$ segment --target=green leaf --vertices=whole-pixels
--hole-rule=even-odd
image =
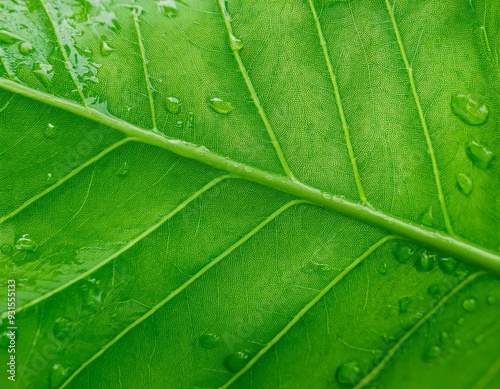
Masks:
[[[495,0],[399,1],[272,0],[263,2],[226,1],[4,0],[0,5],[0,252],[2,312],[0,361],[3,367],[15,355],[15,374],[3,370],[3,386],[17,388],[280,388],[376,387],[381,388],[497,388],[500,384],[500,254],[499,74],[500,6]],[[13,283],[15,279],[16,313],[7,310]]]

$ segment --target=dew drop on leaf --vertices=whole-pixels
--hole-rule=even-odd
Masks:
[[[231,103],[216,97],[210,99],[209,102],[210,107],[216,112],[222,114],[227,114],[231,112],[234,109]]]
[[[249,353],[245,351],[238,351],[233,353],[226,357],[225,361],[225,365],[230,372],[235,373],[239,371],[248,363],[249,357]]]
[[[199,338],[199,343],[203,348],[207,349],[211,349],[215,347],[219,341],[219,337],[215,334],[211,333],[204,333],[206,334],[202,334]]]
[[[429,361],[434,360],[439,357],[442,353],[442,349],[438,346],[436,345],[432,345],[434,346],[431,346],[426,350],[424,354],[424,358]]]
[[[397,248],[395,252],[395,256],[397,261],[402,264],[406,263],[411,259],[414,254],[414,251],[412,247],[406,245],[402,245]]]
[[[384,262],[383,262],[379,265],[378,270],[379,274],[384,275],[388,274],[387,273],[387,264]]]
[[[399,313],[402,314],[406,314],[408,311],[408,307],[411,301],[412,300],[408,297],[405,297],[399,300]]]
[[[185,123],[181,120],[179,120],[178,122],[177,120],[176,126],[180,128],[182,128],[184,124]]]
[[[47,138],[52,139],[56,137],[57,135],[57,131],[56,127],[52,124],[49,123],[45,129],[44,132],[44,134]]]
[[[30,54],[35,51],[35,49],[33,45],[31,43],[27,42],[21,42],[19,45],[19,51],[21,54],[26,56]]]
[[[432,270],[436,262],[436,255],[432,254],[430,254],[424,251],[419,257],[415,263],[415,266],[418,271],[428,271]]]
[[[180,100],[174,97],[167,97],[165,102],[166,108],[170,113],[177,114],[180,112],[181,108],[181,104]]]
[[[478,305],[478,303],[476,299],[472,297],[468,297],[470,298],[465,299],[462,304],[463,309],[469,312],[472,312],[476,310]]]
[[[14,249],[13,245],[9,244],[3,244],[0,248],[0,252],[5,255],[7,256],[11,256],[13,254],[14,250]]]
[[[128,163],[126,162],[124,162],[120,167],[118,170],[115,174],[115,175],[119,176],[124,177],[129,173],[130,167]]]
[[[433,211],[432,207],[429,207],[427,211],[423,213],[420,219],[422,225],[424,225],[430,227],[434,227],[434,222]]]
[[[105,40],[102,40],[100,50],[102,55],[105,56],[109,56],[114,50],[115,49],[111,48]]]
[[[195,126],[195,114],[192,112],[188,112],[187,116],[186,127],[189,128],[194,128]]]
[[[174,17],[178,15],[178,10],[177,5],[175,0],[159,0],[157,3],[159,11],[163,14],[170,17]]]
[[[31,238],[29,234],[25,234],[20,238],[18,239],[15,245],[15,248],[19,251],[29,252],[33,252],[38,248],[38,244]]]
[[[461,326],[462,325],[465,323],[465,319],[464,317],[460,317],[457,321],[456,324]]]
[[[46,179],[45,184],[50,186],[57,182],[58,180],[53,174],[49,173],[48,172]]]
[[[457,177],[456,182],[459,189],[465,196],[469,196],[472,191],[473,187],[473,183],[470,177],[462,173],[461,173],[457,175]]]
[[[305,273],[318,273],[327,272],[331,271],[331,267],[327,264],[319,263],[313,261],[309,261],[304,265],[302,266],[301,270]]]
[[[455,270],[457,266],[457,262],[454,258],[450,257],[445,257],[447,258],[441,258],[439,261],[439,266],[442,271],[447,274],[452,274]]]
[[[452,95],[451,104],[450,104],[452,111],[454,115],[467,124],[472,125],[482,125],[487,121],[489,112],[488,111],[488,107],[476,98],[469,94],[459,94],[461,93]]]
[[[60,364],[54,364],[51,369],[50,374],[50,389],[54,389],[58,387],[64,382],[67,377],[69,371]]]
[[[487,297],[487,303],[490,305],[495,305],[498,301],[498,300],[495,296],[491,295]]]
[[[73,327],[73,324],[71,320],[65,317],[60,317],[54,322],[53,331],[54,337],[59,340],[62,340],[66,338],[70,333]]]
[[[358,361],[352,361],[343,364],[338,367],[336,371],[336,378],[339,383],[344,384],[350,385],[354,385],[360,381],[361,375],[361,370]]]
[[[434,298],[438,298],[441,295],[442,291],[440,284],[434,283],[435,284],[431,284],[428,288],[428,294]]]
[[[474,342],[479,345],[480,343],[481,345],[484,341],[484,335],[479,335],[474,338]]]
[[[10,44],[14,43],[14,42],[22,40],[21,38],[14,34],[6,30],[2,29],[0,31],[0,41],[1,43]]]
[[[445,344],[449,342],[450,338],[450,336],[448,332],[444,331],[443,330],[440,334],[440,342],[443,344]]]
[[[230,36],[230,38],[231,48],[234,50],[241,50],[243,47],[243,43],[240,39],[236,38],[232,33]]]
[[[493,157],[493,152],[488,149],[484,146],[480,144],[475,141],[473,141],[467,145],[466,150],[467,155],[473,164],[482,169],[487,169]]]
[[[453,344],[457,347],[461,347],[462,343],[462,340],[457,338],[458,339],[454,339]]]
[[[42,62],[38,62],[33,65],[33,72],[38,79],[42,84],[43,86],[47,88],[51,86],[51,82],[54,75],[54,73],[52,70],[52,65],[41,63]]]

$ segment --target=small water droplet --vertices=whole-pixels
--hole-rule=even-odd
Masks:
[[[210,151],[207,147],[202,145],[202,146],[197,147],[196,149],[196,153],[198,154],[202,154],[206,153]]]
[[[122,166],[121,166],[115,174],[115,175],[123,177],[127,175],[129,173],[130,167],[128,163],[129,162],[124,162]]]
[[[111,48],[105,40],[102,40],[100,50],[102,55],[104,56],[108,56],[113,52],[115,51],[112,47]]]
[[[45,129],[44,132],[44,134],[47,138],[52,139],[56,137],[57,135],[57,131],[56,127],[53,124],[49,123]]]
[[[54,364],[51,369],[50,374],[50,387],[54,389],[60,386],[65,380],[66,379],[69,371],[60,364]]]
[[[465,323],[465,319],[464,317],[460,317],[459,320],[458,318],[456,324],[461,326],[462,325]]]
[[[232,33],[230,36],[231,48],[234,50],[241,50],[243,47],[243,43],[240,39],[236,38]]]
[[[179,120],[178,122],[177,120],[176,126],[180,128],[182,128],[184,124],[185,123],[181,120]]]
[[[49,186],[52,185],[58,181],[58,180],[53,174],[49,173],[48,172],[46,179],[45,184]]]
[[[423,213],[420,219],[422,225],[430,227],[432,227],[434,226],[434,222],[433,211],[432,207],[429,207],[427,211]]]
[[[181,107],[182,105],[179,99],[178,99],[174,97],[167,97],[165,101],[165,103],[167,111],[173,114],[177,114],[181,111]]]
[[[487,297],[487,303],[490,305],[495,305],[498,301],[498,300],[495,296],[491,295]]]
[[[443,331],[440,334],[440,342],[443,344],[445,344],[449,342],[450,337],[448,333],[449,332]]]
[[[159,0],[157,3],[159,11],[163,14],[169,17],[174,17],[178,15],[178,11],[177,4],[175,0]]]
[[[427,292],[428,290],[428,294],[434,298],[437,298],[441,296],[442,292],[442,290],[440,284],[434,283],[429,286]]]
[[[325,193],[321,196],[324,196],[322,197],[328,200],[332,198],[332,196],[330,195],[331,194]]]
[[[312,261],[308,261],[307,263],[302,266],[301,270],[305,273],[316,273],[327,272],[331,271],[331,267],[327,264],[319,263]]]
[[[440,258],[439,262],[439,266],[444,273],[448,274],[452,274],[455,270],[457,266],[457,262],[454,258],[450,257],[445,257],[447,258]]]
[[[43,86],[47,88],[51,86],[51,82],[54,75],[53,69],[52,65],[46,64],[39,62],[38,62],[33,65],[33,72],[38,79],[42,84]]]
[[[33,252],[38,248],[38,244],[28,235],[30,234],[25,234],[20,238],[18,239],[15,245],[16,250],[21,251],[29,252]]]
[[[387,264],[385,262],[381,262],[378,268],[378,270],[379,274],[384,275],[388,274],[387,273]]]
[[[247,172],[252,172],[253,170],[251,167],[247,166],[245,166],[244,170]]]
[[[225,361],[225,365],[230,372],[235,373],[239,371],[248,363],[249,357],[249,353],[245,351],[238,351],[233,353],[226,357]]]
[[[478,306],[478,303],[476,299],[472,297],[469,297],[464,300],[462,304],[463,309],[464,309],[469,312],[472,312],[476,310]]]
[[[479,335],[474,338],[474,342],[479,345],[480,343],[481,345],[484,341],[484,335],[480,334],[482,335]]]
[[[428,347],[424,354],[424,358],[429,361],[434,360],[439,357],[442,353],[442,349],[438,346],[436,345],[435,345]]]
[[[433,269],[436,262],[436,255],[427,253],[425,250],[420,256],[415,263],[415,266],[418,271],[429,271]]]
[[[408,311],[408,307],[411,301],[412,300],[408,297],[405,297],[399,300],[399,313],[402,314],[406,314]]]
[[[358,361],[350,361],[352,362],[347,362],[337,367],[336,374],[336,378],[339,383],[344,384],[350,385],[354,385],[360,381],[361,377],[361,370]]]
[[[469,176],[466,175],[462,173],[461,173],[457,175],[456,183],[457,181],[457,186],[460,190],[465,196],[469,196],[472,191],[473,187],[473,183]]]
[[[34,46],[30,43],[25,41],[20,43],[18,49],[19,47],[19,51],[21,54],[26,56],[34,52],[35,50]]]
[[[215,347],[219,341],[219,337],[215,334],[211,333],[205,333],[199,337],[199,343],[203,348],[207,349],[211,349]]]
[[[460,347],[462,344],[462,340],[457,338],[458,339],[454,339],[453,343],[456,347]]]
[[[450,105],[453,113],[460,119],[464,122],[470,125],[482,125],[487,121],[488,117],[488,107],[477,98],[469,94],[468,95],[464,94],[457,93],[457,94],[452,95],[451,103]]]
[[[466,150],[466,154],[473,164],[482,169],[487,169],[490,163],[493,158],[493,152],[488,149],[484,146],[480,144],[475,141],[473,141],[467,145]]]
[[[9,244],[3,244],[0,248],[1,253],[7,256],[11,256],[13,254],[14,250],[14,249],[13,245]]]
[[[20,37],[6,30],[2,29],[0,31],[0,42],[7,44],[11,44],[18,41],[22,40]]]
[[[65,339],[70,333],[73,327],[73,324],[71,320],[65,317],[59,317],[54,323],[53,329],[53,333],[56,339],[61,340]]]
[[[397,248],[395,252],[395,256],[397,261],[402,264],[406,263],[413,257],[414,253],[414,251],[412,247],[406,245],[402,245]]]
[[[227,114],[231,112],[234,109],[231,103],[216,97],[210,99],[209,102],[210,107],[216,112],[222,114]]]
[[[194,128],[195,126],[195,114],[192,112],[188,112],[187,116],[186,127],[189,128]]]

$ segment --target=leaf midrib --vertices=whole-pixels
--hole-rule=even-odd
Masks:
[[[160,147],[181,156],[203,163],[219,170],[227,171],[242,179],[260,184],[279,191],[287,193],[309,202],[390,232],[399,236],[473,264],[500,275],[500,255],[458,237],[453,237],[443,232],[422,226],[359,203],[348,200],[341,196],[332,195],[298,181],[241,163],[207,150],[205,147],[181,140],[168,137],[162,134],[141,128],[115,117],[103,113],[93,108],[86,107],[71,101],[54,96],[0,77],[0,88],[80,116],[122,132],[140,142]]]

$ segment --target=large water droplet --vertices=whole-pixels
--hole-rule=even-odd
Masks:
[[[11,256],[13,254],[14,250],[14,249],[13,245],[9,244],[3,244],[0,248],[1,253],[7,256]]]
[[[464,300],[462,304],[463,309],[464,309],[469,312],[472,312],[476,310],[478,306],[478,303],[476,299],[472,297],[469,297]]]
[[[482,169],[487,169],[493,157],[493,152],[488,149],[484,146],[480,144],[475,141],[473,141],[467,145],[466,150],[467,155],[470,160],[477,166]]]
[[[455,270],[457,266],[457,262],[454,258],[450,257],[445,257],[447,258],[441,258],[439,261],[439,266],[444,273],[448,274],[452,274]]]
[[[35,49],[33,45],[31,43],[27,42],[21,42],[19,45],[19,51],[21,54],[26,56],[30,54],[35,51]]]
[[[428,271],[432,270],[436,262],[436,255],[432,254],[430,254],[424,251],[420,256],[415,263],[415,266],[418,271]]]
[[[56,364],[52,366],[50,373],[50,389],[54,389],[60,386],[66,379],[69,371],[60,364]]]
[[[231,103],[216,97],[210,99],[209,102],[210,107],[216,112],[222,114],[227,114],[231,112],[234,109]]]
[[[174,97],[167,97],[165,102],[166,108],[170,113],[177,114],[180,112],[181,108],[181,104],[180,100]]]
[[[65,317],[59,317],[54,323],[53,329],[53,333],[56,339],[61,340],[63,340],[68,337],[73,327],[73,324],[71,320]]]
[[[106,41],[102,40],[100,50],[102,55],[104,56],[108,56],[115,50],[111,47],[110,47]]]
[[[412,300],[408,297],[405,297],[400,300],[399,301],[399,313],[402,314],[406,314],[408,311],[408,307],[411,301]]]
[[[350,385],[354,385],[360,381],[361,375],[361,370],[358,361],[352,361],[343,364],[338,367],[336,371],[336,378],[339,383],[344,384]]]
[[[18,239],[15,245],[15,247],[18,251],[33,252],[38,248],[38,244],[28,235],[30,234],[25,234],[20,238]]]
[[[453,113],[460,119],[464,122],[470,125],[482,125],[487,121],[488,117],[488,107],[478,99],[471,95],[461,94],[456,94],[452,96],[450,105]]]
[[[6,30],[2,29],[0,29],[0,42],[7,44],[11,44],[18,41],[22,40],[20,37]]]
[[[44,134],[47,138],[52,139],[56,137],[57,135],[57,131],[56,127],[53,124],[49,123],[45,129],[44,132]]]
[[[473,187],[473,183],[469,176],[466,175],[460,172],[457,176],[456,183],[457,181],[457,186],[460,190],[465,196],[469,196],[472,191]]]
[[[442,349],[438,346],[436,345],[435,345],[428,347],[424,354],[424,358],[429,361],[434,360],[439,357],[442,353]]]
[[[243,47],[243,43],[240,39],[236,38],[232,33],[230,36],[230,38],[231,48],[234,50],[241,50]]]
[[[414,253],[414,251],[412,247],[404,245],[402,245],[397,248],[395,252],[395,256],[397,261],[402,264],[406,263],[413,257]]]
[[[165,15],[170,17],[174,17],[178,15],[178,10],[177,5],[175,0],[159,0],[157,3],[159,11]]]
[[[205,333],[199,337],[199,343],[203,348],[207,349],[211,349],[215,347],[219,341],[219,337],[215,334],[211,333]]]
[[[225,361],[225,365],[229,371],[235,373],[239,371],[248,363],[249,357],[249,353],[245,351],[238,351],[233,353],[226,357]]]
[[[429,295],[433,297],[434,298],[439,298],[442,293],[442,289],[440,284],[436,283],[434,283],[429,286],[427,291]]]

